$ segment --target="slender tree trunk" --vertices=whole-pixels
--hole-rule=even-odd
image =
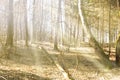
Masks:
[[[13,0],[9,0],[9,11],[8,22],[8,26],[7,35],[6,46],[11,46],[12,48],[13,44],[13,41],[14,29],[13,30],[14,26],[14,24],[13,20],[14,22],[13,17]]]
[[[96,54],[100,57],[102,61],[105,66],[111,68],[113,64],[110,62],[108,56],[106,56],[103,50],[99,44],[96,40],[91,33],[90,29],[85,17],[83,8],[82,7],[82,3],[81,5],[82,1],[83,0],[78,0],[78,6],[80,18],[85,32],[86,32],[90,41],[90,45],[94,47],[96,51]]]
[[[97,34],[98,38],[98,42],[100,43],[100,18],[98,16],[98,36]]]
[[[30,16],[28,17],[29,23],[28,26],[29,26],[28,31],[29,31],[29,41],[31,43],[33,42],[33,12],[34,10],[33,9],[35,8],[33,7],[34,6],[34,0],[29,0],[30,2],[28,2],[28,8],[30,9],[28,10],[28,16]],[[31,3],[30,3],[31,2]]]
[[[103,6],[103,18],[102,29],[102,48],[104,44],[104,3],[102,4]]]
[[[82,41],[85,42],[85,33],[83,27],[82,30]]]
[[[61,28],[60,26],[61,30],[60,34],[61,32],[60,36],[61,34],[60,41],[61,47],[63,44],[63,35],[65,24],[64,25],[65,21],[65,7],[64,9],[65,5],[65,0],[61,0],[61,8],[60,12],[61,16],[60,14],[61,18]]]
[[[28,30],[28,23],[27,18],[28,20],[27,13],[28,15],[27,10],[27,0],[23,1],[25,2],[24,6],[25,4],[25,17],[24,18],[25,22],[24,20],[25,24],[25,31],[26,29],[25,33],[26,37],[25,43],[27,44],[24,45],[28,46],[29,35]]]
[[[77,33],[76,40],[77,44],[78,44],[79,36],[80,29],[79,22],[79,15],[78,17],[77,20],[78,18],[77,29]],[[77,45],[77,46],[78,46],[78,45]]]
[[[57,25],[59,25],[55,27],[55,35],[54,48],[56,50],[58,50],[58,28],[60,28],[60,18],[61,6],[61,0],[59,0],[58,12],[57,21]]]
[[[43,31],[44,27],[43,29],[44,18],[45,18],[43,14],[44,14],[44,9],[43,11],[44,5],[44,0],[41,0],[41,19],[39,31],[40,36],[39,34],[40,38],[39,39],[41,42],[43,38],[42,33],[43,35]]]
[[[116,34],[115,32],[116,36],[116,40],[117,38],[117,36],[118,38],[116,45],[116,63],[119,67],[120,65],[120,35],[119,38],[117,34],[117,27],[116,29]],[[119,5],[120,7],[119,2],[120,4],[119,0],[117,0],[117,7],[119,12]],[[119,24],[119,18],[118,20],[118,26]],[[118,15],[119,17],[119,14]]]
[[[109,11],[109,55],[110,57],[111,49],[111,0],[110,1],[110,3],[109,8],[110,6]]]
[[[33,14],[32,21],[32,29],[33,27],[32,34],[32,39],[33,37],[32,41],[33,43],[36,39],[35,35],[36,36],[35,32],[36,34],[35,29],[35,4],[36,0],[33,0],[33,10],[32,14],[33,12],[32,16]]]
[[[53,19],[53,8],[52,10],[53,6],[53,0],[51,0],[51,38],[50,39],[52,43],[53,41],[53,22],[52,24],[53,20],[52,17]]]

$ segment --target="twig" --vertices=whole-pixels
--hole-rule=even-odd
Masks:
[[[3,78],[5,80],[7,80],[5,77],[1,76],[0,77]]]
[[[53,57],[49,55],[54,62],[57,67],[62,73],[64,77],[68,80],[74,80],[70,75],[67,70],[65,66],[62,65],[62,67],[59,63],[58,60],[57,60]],[[44,47],[41,47],[43,51],[47,53],[48,54],[49,54],[45,49]],[[60,56],[61,58],[62,56],[61,55],[63,55],[63,53],[62,52]],[[62,63],[63,65],[63,60]]]

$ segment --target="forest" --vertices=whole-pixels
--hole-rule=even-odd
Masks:
[[[120,0],[0,0],[0,80],[119,80],[120,78],[120,26]]]

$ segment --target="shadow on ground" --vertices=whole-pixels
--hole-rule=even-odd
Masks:
[[[27,47],[21,48],[23,47],[17,47],[16,49],[10,50],[8,52],[9,54],[7,59],[11,60],[17,63],[31,66],[36,65],[52,65],[52,64],[49,60],[48,56],[45,55],[41,50],[42,49],[31,47]]]
[[[34,74],[30,73],[28,73],[20,71],[6,70],[0,70],[0,80],[51,80],[51,79],[38,76]]]

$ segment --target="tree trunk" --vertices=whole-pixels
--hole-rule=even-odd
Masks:
[[[32,18],[32,41],[33,43],[36,39],[35,35],[36,37],[35,32],[36,34],[35,29],[35,1],[37,0],[33,0],[33,8],[32,12],[33,10],[32,15],[33,15]],[[34,36],[33,37],[33,35],[34,35]]]
[[[39,30],[39,37],[40,35],[39,40],[40,41],[44,40],[43,39],[44,26],[43,28],[43,26],[45,17],[43,16],[45,16],[44,9],[44,0],[41,0],[41,8],[40,6],[41,10],[41,14],[40,17],[41,15],[41,20]]]
[[[90,41],[90,45],[94,47],[98,56],[100,57],[102,62],[106,67],[111,68],[113,64],[110,62],[108,56],[106,55],[105,54],[103,50],[99,44],[93,36],[89,28],[89,26],[87,22],[85,16],[84,18],[85,14],[84,16],[84,11],[81,4],[82,2],[81,1],[83,0],[78,0],[78,6],[80,18],[85,32],[87,34]]]
[[[33,13],[34,9],[33,11],[34,7],[33,8],[34,4],[34,0],[28,0],[31,2],[28,2],[28,7],[29,9],[27,13],[28,15],[28,19],[29,25],[28,23],[29,29],[28,27],[29,35],[29,39],[30,45],[33,41]]]
[[[24,3],[25,7],[25,17],[24,18],[25,22],[24,20],[25,24],[25,28],[26,32],[25,30],[26,39],[25,42],[26,44],[24,45],[28,46],[29,35],[28,30],[28,24],[27,17],[28,19],[27,14],[28,14],[27,11],[27,0],[25,0],[25,5]]]
[[[111,0],[110,3],[109,8],[110,6],[109,11],[109,55],[110,57],[111,49]]]
[[[53,22],[52,24],[53,20],[53,8],[52,10],[53,6],[53,0],[51,0],[51,38],[50,39],[52,43],[53,41]]]
[[[117,41],[116,48],[116,63],[119,67],[120,65],[120,35]]]
[[[120,37],[119,35],[116,45],[116,63],[119,67],[120,65]],[[119,2],[120,4],[119,0],[117,0],[117,7],[119,12],[119,5],[120,7]],[[117,40],[117,33],[118,27],[115,29],[116,33],[115,31],[116,38]],[[118,23],[119,25],[119,21],[118,19]],[[119,14],[118,15],[119,17]]]
[[[59,25],[55,27],[55,35],[54,48],[56,50],[58,50],[58,28],[60,28],[60,18],[61,6],[61,0],[59,0],[59,1],[58,5],[59,3],[58,10],[57,23],[56,25]]]
[[[13,27],[14,29],[13,16],[13,0],[9,0],[9,10],[8,23],[8,28],[7,33],[6,46],[8,46],[12,47],[13,45],[13,39],[14,31]]]
[[[102,34],[102,47],[104,47],[104,12],[105,14],[104,9],[104,3],[101,5],[103,5],[102,9],[103,7],[103,20],[102,25],[102,29],[101,34],[102,32],[101,36]]]

